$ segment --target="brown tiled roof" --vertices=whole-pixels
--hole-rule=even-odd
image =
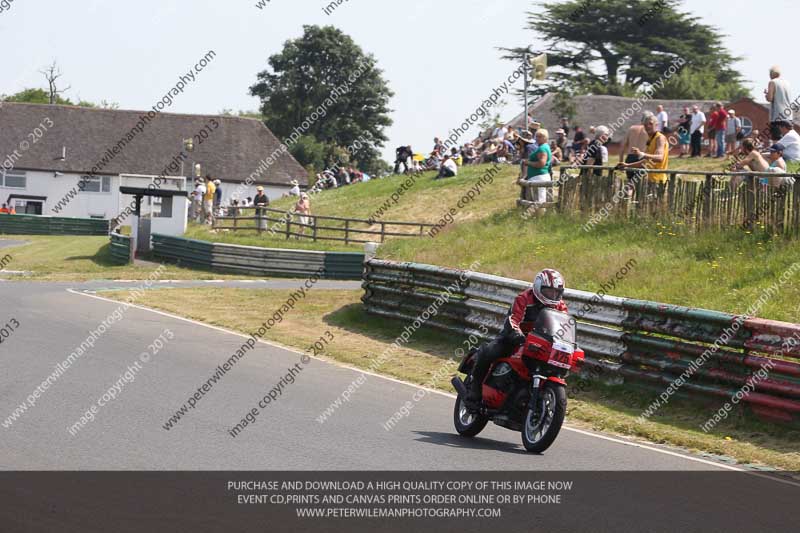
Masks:
[[[190,174],[193,162],[202,163],[202,172],[227,181],[243,181],[259,167],[261,161],[279,148],[280,142],[261,121],[247,118],[206,115],[191,115],[160,113],[102,169],[101,174],[132,174],[159,175],[182,150],[182,140],[198,134],[214,118],[220,125],[201,145],[195,140],[195,148],[186,161],[184,174]],[[140,111],[97,109],[70,106],[12,103],[1,103],[0,108],[0,163],[21,146],[22,141],[32,142],[29,135],[47,116],[53,124],[38,142],[31,144],[14,166],[19,169],[88,173],[109,150],[124,138],[146,112]],[[302,185],[307,185],[307,171],[287,152],[262,174],[257,183],[285,185],[295,178]],[[62,147],[66,147],[66,159],[61,161]]]

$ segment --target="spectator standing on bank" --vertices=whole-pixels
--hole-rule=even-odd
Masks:
[[[790,95],[790,88],[789,84],[785,79],[781,77],[781,71],[779,66],[773,66],[770,70],[769,74],[771,79],[765,92],[766,101],[770,103],[770,117],[771,135],[773,140],[778,140],[780,133],[776,124],[778,121],[785,120],[792,124],[793,120],[793,110]]]
[[[547,129],[539,129],[535,139],[538,145],[536,151],[532,152],[527,160],[523,161],[523,167],[527,169],[526,180],[530,182],[544,182],[551,181],[550,171],[552,163],[552,155],[549,144],[549,135]],[[540,187],[536,189],[528,189],[531,199],[540,204],[546,203],[547,195],[546,188]]]
[[[221,206],[222,202],[222,195],[221,180],[215,178],[214,182],[215,188],[214,204],[215,210]]]
[[[728,114],[721,101],[716,104],[716,119],[714,128],[715,132],[716,148],[716,153],[715,158],[724,158],[726,151],[726,138],[727,130]]]
[[[408,173],[410,169],[409,158],[413,158],[413,150],[411,146],[401,146],[396,149],[396,158],[394,170],[394,174],[399,174],[401,165],[402,165],[403,169],[403,173]]]
[[[737,117],[734,109],[730,109],[728,112],[729,117],[727,122],[726,135],[726,140],[727,152],[729,155],[734,153],[738,149],[742,134],[742,124],[741,119]]]
[[[716,152],[716,134],[717,112],[717,108],[716,104],[712,104],[710,107],[706,127],[706,136],[709,141],[709,150],[705,157],[713,157]]]
[[[664,109],[663,105],[658,105],[656,117],[657,117],[657,125],[658,131],[664,133],[668,133],[669,123],[669,119],[668,114]]]
[[[257,208],[255,212],[258,219],[258,228],[261,230],[267,230],[266,211],[261,208],[268,207],[270,202],[268,197],[265,195],[263,186],[257,186],[257,193],[253,200],[253,205]]]
[[[300,225],[300,233],[304,235],[306,227],[310,225],[310,216],[311,214],[310,199],[307,193],[304,192],[299,195],[299,198],[294,207],[294,210],[298,217]]]
[[[702,149],[702,140],[706,121],[706,117],[698,105],[694,105],[690,128],[691,142],[691,157],[700,157]]]
[[[202,180],[198,179],[195,184],[195,189],[193,194],[192,217],[196,223],[202,223],[203,219],[203,203],[206,190],[206,186]]]
[[[680,117],[681,121],[678,126],[677,130],[679,147],[680,147],[680,153],[679,158],[689,155],[691,139],[690,129],[691,130],[692,115],[688,107],[684,107],[683,113]]]
[[[433,152],[435,152],[440,155],[446,153],[446,148],[443,143],[442,143],[438,137],[434,137],[434,143]]]
[[[212,224],[214,216],[214,202],[216,191],[215,185],[210,175],[206,175],[206,191],[203,198],[203,209],[206,224]]]
[[[299,197],[301,193],[300,190],[299,186],[299,182],[296,180],[291,180],[290,183],[292,187],[289,192],[290,197],[291,196],[295,196]]]

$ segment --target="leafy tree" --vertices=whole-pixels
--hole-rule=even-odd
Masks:
[[[0,100],[8,102],[46,104],[50,104],[50,96],[47,90],[39,88],[30,88],[8,96],[0,96]],[[57,96],[55,105],[75,105],[81,107],[109,109],[119,109],[119,104],[115,102],[110,102],[103,100],[98,104],[88,101],[80,99],[76,104],[68,98]]]
[[[543,36],[549,63],[547,82],[534,84],[532,94],[539,95],[556,90],[569,90],[577,94],[606,94],[626,96],[638,93],[665,78],[664,74],[679,58],[686,62],[682,67],[696,74],[686,74],[686,79],[671,84],[669,90],[654,96],[661,97],[667,94],[674,98],[706,98],[711,96],[695,93],[696,89],[713,86],[723,94],[739,95],[748,93],[739,74],[731,66],[738,58],[731,55],[722,44],[722,36],[716,28],[701,23],[698,18],[680,11],[680,0],[607,0],[589,3],[585,0],[571,0],[562,3],[546,2],[536,4],[537,10],[529,13],[529,28]],[[514,49],[509,57],[517,58],[527,49]]]
[[[556,93],[552,106],[552,110],[559,116],[568,118],[571,123],[577,114],[577,107],[574,99],[574,95],[568,90],[563,90]]]
[[[477,124],[481,132],[484,132],[488,130],[492,130],[503,122],[503,112],[508,103],[505,99],[501,99],[492,107],[493,113],[487,113],[483,120]]]
[[[282,138],[290,138],[292,134],[313,137],[317,142],[345,148],[353,146],[359,141],[360,148],[355,149],[352,156],[362,170],[373,171],[380,166],[380,149],[387,140],[383,130],[392,124],[389,114],[388,103],[393,94],[377,66],[374,57],[365,53],[350,37],[332,26],[304,26],[303,37],[286,42],[282,51],[268,59],[269,68],[257,74],[257,82],[250,89],[251,94],[262,99],[261,111],[270,129]]]
[[[256,119],[261,120],[264,118],[260,112],[251,110],[240,110],[237,112],[230,108],[226,108],[219,112],[220,115],[225,116],[232,116],[239,117]]]
[[[698,99],[732,101],[751,96],[749,91],[743,87],[728,83],[720,84],[713,74],[704,70],[698,70],[692,67],[685,67],[682,71],[667,81],[662,88],[658,89],[654,92],[654,98],[673,99]]]
[[[7,102],[46,104],[50,104],[50,96],[47,90],[39,88],[30,88],[8,96],[4,96],[3,100]],[[58,105],[76,105],[67,98],[65,98],[58,96],[56,103]]]
[[[319,171],[323,169],[326,165],[326,160],[330,148],[324,144],[319,142],[312,136],[301,136],[290,148],[290,153],[303,167],[310,166]]]

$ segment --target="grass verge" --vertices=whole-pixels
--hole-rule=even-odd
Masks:
[[[706,434],[699,428],[719,406],[712,403],[699,407],[696,401],[673,400],[644,424],[638,424],[635,419],[656,395],[596,384],[570,400],[568,414],[572,425],[683,448],[692,452],[727,456],[741,463],[796,471],[800,470],[799,430],[763,422],[745,413],[736,413]],[[325,352],[328,358],[360,368],[367,368],[397,337],[404,324],[366,314],[360,304],[361,291],[337,291],[314,289],[312,297],[301,303],[298,312],[290,313],[264,336],[269,340],[302,350],[306,349],[328,331],[335,337]],[[286,301],[291,290],[204,289],[168,289],[151,291],[139,300],[139,304],[245,333],[253,331]],[[455,361],[454,352],[461,340],[434,330],[423,328],[416,332],[402,349],[396,351],[377,372],[450,392],[449,378],[431,380],[443,366]],[[123,299],[128,293],[105,293],[112,298]]]
[[[0,248],[0,257],[10,256],[9,262],[3,261],[6,270],[30,272],[30,276],[11,276],[3,279],[16,280],[58,281],[116,280],[120,279],[133,280],[147,279],[152,273],[155,267],[151,264],[131,265],[119,265],[111,256],[109,238],[104,236],[44,236],[0,235],[2,239],[26,242],[22,245]],[[224,275],[206,271],[183,268],[168,264],[159,278],[163,280],[226,279],[238,279],[249,276],[237,275]]]

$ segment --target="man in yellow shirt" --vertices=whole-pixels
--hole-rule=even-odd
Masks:
[[[207,174],[206,179],[206,191],[203,197],[203,205],[205,218],[205,222],[210,225],[213,221],[213,205],[216,191],[216,187],[211,176]]]
[[[664,170],[668,168],[669,156],[669,143],[666,137],[663,133],[657,131],[657,118],[652,115],[646,117],[643,124],[648,137],[646,152],[635,147],[630,149],[632,154],[640,157],[640,160],[628,163],[620,163],[618,166],[626,168],[642,168],[649,169]],[[664,184],[668,180],[668,175],[664,173],[658,173],[648,172],[648,180],[655,183]]]

